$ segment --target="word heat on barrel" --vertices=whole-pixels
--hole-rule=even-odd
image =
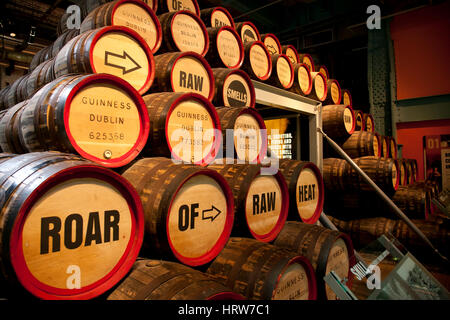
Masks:
[[[18,135],[21,143],[25,150],[29,152],[54,150],[79,154],[85,158],[108,167],[118,167],[126,165],[134,159],[145,146],[149,132],[149,121],[147,109],[139,93],[127,82],[115,76],[107,74],[89,74],[87,75],[69,75],[60,77],[46,85],[33,96],[22,110]]]
[[[199,166],[174,164],[169,158],[145,158],[136,162],[124,172],[123,176],[135,187],[141,198],[145,217],[145,241],[142,249],[155,257],[176,259],[182,263],[191,266],[198,266],[210,262],[222,250],[229,238],[233,224],[234,214],[234,204],[231,190],[224,178],[214,171]]]
[[[286,183],[282,175],[279,171],[274,175],[261,175],[261,165],[255,164],[217,164],[224,159],[218,159],[213,163],[207,167],[214,170],[224,177],[232,189],[233,193],[235,208],[235,222],[233,228],[233,235],[240,236],[249,236],[254,238],[263,242],[269,242],[275,239],[282,228],[287,218],[289,206],[289,196]]]
[[[316,278],[310,261],[294,252],[252,239],[232,237],[228,242],[226,246],[208,268],[206,272],[218,281],[230,288],[235,292],[251,300],[315,300],[317,296]]]
[[[148,109],[149,119],[152,130],[149,136],[146,147],[142,153],[146,155],[170,157],[174,160],[202,165],[206,165],[214,160],[222,144],[222,138],[220,121],[217,112],[212,104],[201,95],[194,93],[172,93],[162,92],[144,96],[143,98]]]
[[[130,270],[141,248],[143,238],[144,222],[142,206],[138,194],[129,182],[114,172],[75,155],[50,152],[42,152],[13,156],[0,164],[0,187],[3,196],[1,200],[1,228],[3,232],[0,244],[2,249],[0,262],[3,275],[14,286],[20,284],[29,292],[40,299],[88,299],[96,297],[110,289],[120,281]]]

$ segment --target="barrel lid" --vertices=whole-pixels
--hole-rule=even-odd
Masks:
[[[166,1],[167,7],[169,10],[169,12],[182,11],[188,11],[198,16],[200,16],[200,11],[199,6],[196,0],[179,0],[175,1],[171,0],[164,0],[162,1]],[[156,1],[158,0],[153,0]]]
[[[331,78],[330,77],[330,75],[328,69],[325,65],[320,65],[319,68],[318,72],[322,73],[326,78],[327,79]]]
[[[244,58],[244,50],[242,42],[238,34],[235,29],[229,26],[223,26],[218,30],[216,37],[216,44],[218,47],[218,53],[219,57],[225,66],[231,69],[235,69],[240,68],[243,62]],[[222,44],[224,44],[224,47],[229,49],[230,51],[222,52]],[[240,51],[238,57],[232,55],[236,50]],[[234,38],[234,42],[232,38]]]
[[[373,143],[374,155],[378,157],[382,156],[381,155],[380,139],[380,135],[378,133],[374,132],[373,133]]]
[[[234,20],[228,10],[227,10],[223,7],[218,6],[214,8],[211,13],[211,26],[214,27],[220,27],[226,25],[228,25],[234,29],[235,29],[235,25]]]
[[[111,22],[117,26],[124,26],[134,30],[143,38],[153,53],[157,52],[161,45],[162,41],[162,29],[159,21],[154,11],[145,1],[139,0],[120,0],[115,2],[111,14]],[[155,4],[158,0],[154,0]]]
[[[289,44],[290,45],[283,46],[283,53],[287,55],[293,64],[298,63],[302,63],[300,60],[299,55],[297,50],[294,46]],[[310,71],[312,71],[311,69]]]
[[[93,73],[108,73],[123,79],[128,82],[141,94],[146,93],[153,83],[155,72],[155,64],[152,52],[144,39],[136,32],[130,28],[119,26],[107,26],[98,30],[92,40],[89,53],[89,58]]]
[[[272,70],[272,65],[271,56],[267,50],[264,44],[260,41],[253,41],[250,45],[248,56],[250,64],[254,74],[256,75],[258,79],[262,80],[266,80],[270,77]],[[261,63],[265,63],[267,60],[267,68],[258,64],[254,63],[255,57],[260,55],[264,55],[266,59]]]
[[[224,103],[226,106],[245,107],[255,108],[256,98],[255,91],[253,83],[250,78],[246,72],[240,69],[234,69],[228,73],[224,81],[222,94]],[[232,96],[229,96],[230,92]],[[232,90],[231,92],[227,90]]]
[[[393,162],[392,175],[393,173],[392,180],[394,190],[397,190],[399,186],[400,182],[400,170],[398,161],[395,159],[393,159]]]
[[[10,242],[11,261],[19,281],[31,294],[44,299],[91,299],[110,289],[125,276],[132,267],[142,245],[144,226],[143,210],[138,194],[128,181],[112,171],[93,164],[71,166],[60,171],[40,183],[30,194],[19,210],[12,230]],[[57,240],[53,239],[53,244],[47,248],[50,252],[42,251],[42,228],[40,235],[36,226],[44,227],[46,215],[54,228],[60,223],[61,231],[78,224],[71,223],[69,217],[74,215],[73,211],[61,213],[56,207],[61,204],[61,196],[69,202],[79,219],[88,219],[92,235],[98,236],[97,232],[103,232],[100,238],[90,239],[79,229],[75,230],[77,235],[83,237],[79,247],[68,249],[66,243],[73,244],[73,239],[61,235],[59,252],[54,245]],[[103,221],[99,216],[106,215],[106,211],[116,214],[108,223],[114,223],[116,229],[125,228],[128,232],[117,231],[120,237],[114,235],[114,229],[107,238]],[[79,195],[87,192],[93,198],[89,201],[80,200]],[[100,196],[108,192],[108,203]],[[102,263],[97,262],[100,251]],[[48,237],[50,243],[55,235]],[[49,229],[50,233],[57,229]],[[121,216],[118,221],[117,213]],[[68,205],[67,201],[62,204]],[[105,246],[106,241],[110,244]]]
[[[375,125],[373,116],[370,114],[364,114],[365,122],[365,130],[369,132],[374,132],[375,130]]]
[[[331,92],[331,97],[334,104],[340,104],[342,99],[342,95],[340,86],[337,80],[333,79],[328,79],[329,83],[328,84],[329,89]],[[324,74],[319,71],[323,76],[327,79],[327,78]]]
[[[350,135],[354,133],[356,125],[356,119],[355,114],[353,108],[349,105],[344,107],[346,108],[345,109],[343,114],[344,120],[344,122],[346,130]]]
[[[343,104],[346,105],[353,105],[352,102],[352,97],[349,90],[348,89],[344,89],[342,90],[342,94]]]
[[[326,79],[324,75],[318,72],[310,72],[314,75],[313,79],[314,83],[314,88],[316,95],[319,100],[319,101],[323,101],[326,99],[327,95],[327,89],[328,91],[327,83]]]
[[[255,25],[251,22],[250,21],[247,21],[239,23],[240,32],[240,36],[243,43],[244,44],[248,42],[259,41],[261,41],[261,37],[259,32]]]
[[[310,68],[311,72],[315,72],[315,68],[314,61],[311,55],[309,54],[300,54],[301,58],[302,56],[302,61],[300,62],[307,64],[309,67]],[[325,76],[325,81],[326,83],[327,79]]]
[[[311,93],[313,84],[312,83],[312,79],[310,71],[309,66],[303,63],[299,63],[301,64],[295,64],[295,67],[297,71],[297,80],[298,84],[304,95],[308,95]]]
[[[170,248],[177,259],[184,264],[191,266],[200,266],[213,260],[224,248],[230,236],[234,219],[234,203],[232,191],[224,178],[214,170],[204,168],[195,172],[184,179],[173,195],[168,211],[166,223],[166,233]]]
[[[275,67],[278,78],[280,82],[285,89],[289,89],[292,85],[294,81],[294,71],[293,66],[288,57],[284,54],[279,54],[277,58],[277,62]],[[287,74],[290,77],[286,77]]]
[[[208,34],[205,25],[198,15],[190,11],[182,10],[174,13],[171,19],[170,27],[170,31],[175,44],[179,51],[185,52],[192,51],[204,57],[208,51],[210,43]],[[182,40],[188,34],[193,40],[187,43]],[[201,43],[203,38],[204,43]]]
[[[129,83],[115,76],[107,74],[94,74],[87,75],[72,88],[65,102],[64,111],[64,124],[67,136],[74,149],[85,158],[108,167],[120,167],[129,163],[138,155],[145,145],[149,134],[149,122],[147,108],[141,96]],[[102,121],[107,118],[109,123],[111,119],[123,126],[122,131],[117,131],[118,126],[111,123],[104,125],[108,129],[103,132],[96,130],[99,126],[88,126],[86,119],[91,120],[92,111],[88,106],[90,102],[89,97],[94,104],[100,105],[102,97],[106,101],[102,104],[110,103],[113,109],[99,115]],[[90,140],[104,140],[108,141],[100,151]],[[70,117],[70,114],[75,105],[78,116],[83,114],[83,118]],[[97,85],[102,85],[101,90],[96,90]],[[116,100],[107,101],[106,100],[111,98]],[[95,119],[98,114],[94,114]],[[91,97],[86,96],[88,93]],[[104,97],[100,96],[100,92]]]
[[[267,33],[262,35],[262,40],[270,54],[282,54],[282,50],[281,45],[278,39],[274,34],[270,33]]]
[[[324,202],[324,184],[320,170],[313,162],[304,162],[301,167],[296,184],[296,188],[295,201],[297,206],[297,210],[303,223],[310,224],[314,224],[320,217],[323,210]],[[306,193],[309,199],[309,195],[313,193],[313,199],[309,200],[305,200],[305,192],[303,192],[303,201],[300,201],[300,191],[304,191],[300,186],[307,187],[308,189]],[[309,190],[312,184],[316,184],[317,189]],[[300,184],[301,181],[306,183]]]

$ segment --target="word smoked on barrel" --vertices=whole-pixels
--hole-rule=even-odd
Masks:
[[[286,55],[290,60],[293,65],[302,63],[300,60],[299,55],[296,49],[293,45],[285,45],[283,46],[282,47],[282,53]]]
[[[326,105],[322,107],[322,127],[324,131],[328,136],[334,140],[341,141],[345,140],[350,137],[353,133],[355,129],[355,118],[354,113],[351,106],[337,105]]]
[[[264,44],[271,55],[278,54],[282,54],[282,50],[281,45],[278,39],[274,34],[270,33],[266,33],[266,34],[261,35],[261,40]]]
[[[160,47],[162,42],[162,30],[158,19],[153,10],[142,0],[117,0],[100,6],[91,11],[87,17],[83,21],[80,28],[80,33],[106,26],[121,26],[129,28],[133,30],[140,35],[153,53],[156,53]]]
[[[272,70],[272,65],[271,56],[264,45],[261,41],[254,41],[250,42],[244,43],[244,50],[245,54],[244,61],[241,68],[249,74],[250,78],[257,80],[262,81],[266,80],[270,77]]]
[[[173,52],[169,53],[161,54],[155,56],[155,65],[156,75],[155,80],[149,92],[193,92],[201,95],[211,101],[214,94],[214,77],[209,64],[202,56],[194,52]]]
[[[206,27],[209,28],[209,27],[216,28],[225,26],[229,26],[235,29],[235,24],[233,19],[230,13],[225,8],[221,7],[215,7],[211,8],[203,9],[200,12],[200,16]]]
[[[189,11],[197,15],[198,16],[200,16],[200,10],[198,4],[196,0],[152,0],[154,1],[158,1],[158,13],[160,14],[168,12],[175,12],[185,10]]]
[[[285,178],[289,191],[290,197],[289,214],[288,218],[295,220],[299,219],[305,223],[312,224],[318,220],[322,212],[324,201],[324,186],[322,176],[319,168],[314,163],[302,161],[286,159],[279,159],[279,169]]]
[[[259,32],[255,25],[251,22],[250,21],[247,21],[243,22],[235,23],[235,28],[238,33],[239,34],[244,45],[249,42],[260,41],[261,41],[261,37]]]
[[[226,26],[216,28],[207,28],[210,45],[208,52],[205,56],[205,58],[209,63],[211,67],[216,68],[224,67],[232,69],[237,69],[242,65],[244,58],[244,51],[242,43],[238,34],[232,27]]]
[[[195,266],[206,264],[216,257],[225,245],[230,235],[233,223],[234,209],[232,193],[226,182],[216,171],[192,165],[178,165],[166,158],[145,158],[136,162],[124,172],[123,176],[135,187],[141,198],[145,217],[145,241],[142,248],[150,253],[165,258],[175,258],[184,264]]]
[[[311,72],[315,72],[315,65],[312,56],[309,54],[299,54],[299,59],[300,63],[302,63],[307,64],[311,71]],[[325,78],[325,83],[327,80],[327,78]]]
[[[315,300],[317,296],[316,278],[310,262],[305,258],[293,252],[265,243],[253,239],[241,238],[230,238],[226,246],[205,272],[236,292],[251,300]]]
[[[342,279],[346,278],[350,280],[347,284],[348,287],[351,283],[352,275],[350,268],[356,263],[352,241],[346,234],[315,225],[306,224],[289,220],[274,242],[276,246],[290,250],[303,256],[310,261],[315,270],[318,286],[318,297],[322,299],[334,300],[338,298],[322,278],[332,270]]]
[[[305,64],[299,64],[295,63],[294,65],[293,63],[294,71],[294,81],[290,91],[294,92],[303,96],[308,96],[311,92],[313,87],[311,74],[310,71],[309,67]]]
[[[235,222],[233,228],[233,235],[240,236],[250,236],[258,240],[265,242],[270,242],[276,237],[282,228],[287,218],[289,207],[289,196],[286,183],[280,171],[273,175],[261,175],[261,165],[255,164],[218,164],[217,162],[224,161],[220,159],[207,167],[216,171],[226,179],[233,192],[235,208]]]
[[[328,90],[327,82],[325,78],[322,73],[316,72],[311,72],[311,78],[313,86],[313,87],[308,97],[322,102],[327,98]]]
[[[363,130],[370,132],[375,132],[375,124],[374,119],[372,115],[367,113],[363,113],[363,120],[365,125],[364,126],[365,129]]]
[[[355,127],[355,131],[366,131],[364,130],[365,128],[364,123],[363,112],[360,110],[356,110],[354,109],[355,118],[356,120]]]
[[[135,263],[131,272],[107,298],[109,300],[243,300],[242,296],[233,292],[222,284],[204,273],[181,264],[168,261],[143,259],[139,259]]]
[[[225,157],[244,160],[247,162],[262,162],[267,151],[267,138],[266,127],[263,119],[255,108],[237,107],[215,107],[221,123],[223,142],[223,148],[222,155],[219,151],[219,158]]]
[[[254,86],[250,78],[246,72],[240,69],[214,68],[212,70],[215,83],[215,90],[212,102],[216,106],[246,107],[255,108],[255,99],[256,99]]]
[[[20,283],[26,290],[35,296],[44,299],[89,299],[98,296],[116,285],[130,270],[142,246],[144,225],[142,207],[137,193],[131,185],[119,175],[110,170],[74,155],[49,152],[43,153],[30,153],[13,157],[3,162],[0,167],[0,187],[2,191],[1,206],[1,223],[2,235],[0,243],[2,249],[0,262],[3,275],[12,285]]]
[[[170,12],[158,16],[162,28],[163,36],[162,44],[159,50],[159,53],[171,52],[182,51],[180,52],[192,51],[203,56],[208,52],[209,46],[209,39],[205,24],[202,21],[197,15],[189,11],[183,10],[182,11]]]
[[[337,105],[341,103],[342,97],[340,86],[337,80],[333,79],[330,79],[325,76],[324,76],[327,82],[328,92],[327,91],[327,96],[324,102],[326,104],[332,104]]]
[[[350,92],[348,89],[343,89],[342,92],[342,100],[344,105],[349,105],[353,106],[351,93]]]
[[[289,59],[286,55],[282,54],[271,54],[272,68],[272,72],[270,76],[267,80],[267,83],[283,89],[289,89],[292,87],[294,80],[294,70],[292,65]]]
[[[60,77],[40,89],[27,103],[20,117],[19,136],[21,144],[27,152],[54,150],[79,154],[83,157],[108,167],[118,167],[126,165],[136,157],[145,145],[149,131],[149,122],[147,109],[139,93],[125,81],[112,75],[104,74],[90,74],[86,75],[69,75]]]
[[[122,27],[110,26],[97,29],[83,33],[69,41],[58,54],[55,58],[55,73],[56,77],[69,74],[78,73],[102,73],[111,74],[121,78],[129,83],[141,94],[145,93],[153,83],[155,71],[155,66],[153,56],[148,46],[140,35],[128,28]]]
[[[376,132],[360,131],[356,131],[341,145],[342,149],[352,158],[367,156],[381,156],[381,152],[380,145],[379,136]]]

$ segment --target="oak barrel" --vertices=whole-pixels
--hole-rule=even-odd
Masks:
[[[264,81],[268,79],[272,72],[272,63],[271,56],[264,45],[261,41],[254,41],[252,42],[244,42],[244,61],[241,67],[252,79],[260,81]]]
[[[341,104],[342,96],[340,86],[337,80],[333,79],[330,79],[325,76],[325,78],[327,82],[328,91],[327,92],[327,96],[324,102],[326,104],[334,104],[336,105]]]
[[[143,250],[153,257],[176,259],[182,263],[191,266],[197,266],[205,264],[213,260],[225,245],[229,237],[233,225],[234,213],[234,203],[230,188],[224,178],[213,170],[191,165],[176,165],[169,158],[145,158],[137,161],[122,174],[136,189],[142,201],[145,219],[145,238]]]
[[[118,167],[126,165],[138,155],[146,143],[149,131],[149,121],[146,107],[139,93],[125,81],[112,75],[104,74],[90,74],[86,75],[69,75],[58,78],[40,89],[28,102],[20,117],[19,136],[21,144],[28,152],[54,150],[79,154],[85,158],[108,167]]]
[[[305,54],[299,53],[299,62],[302,63],[307,64],[311,71],[311,72],[315,72],[315,65],[312,56],[309,54]],[[327,79],[324,80],[327,81]]]
[[[285,159],[279,159],[279,169],[286,181],[288,188],[290,197],[289,212],[288,218],[292,220],[300,220],[305,223],[312,224],[316,223],[322,212],[324,201],[324,184],[320,170],[313,162]]]
[[[29,100],[25,100],[6,110],[5,114],[4,114],[0,120],[0,149],[4,152],[15,154],[25,153],[26,151],[20,142],[19,135],[20,116]]]
[[[107,298],[109,300],[243,300],[242,296],[232,291],[219,282],[214,280],[209,276],[199,271],[178,263],[160,260],[142,259],[138,259],[133,266],[131,273],[121,282]]]
[[[287,185],[280,171],[278,171],[273,175],[261,175],[261,165],[255,164],[228,164],[228,160],[225,165],[222,160],[218,159],[212,164],[207,167],[216,171],[224,177],[228,183],[233,193],[235,208],[235,220],[232,236],[248,236],[264,242],[269,242],[275,239],[285,223],[288,214],[289,206],[289,194]]]
[[[390,157],[394,159],[397,159],[398,155],[397,143],[395,138],[393,137],[389,137],[390,139],[390,147],[389,149]]]
[[[363,129],[365,129],[363,116],[363,112],[360,110],[355,110],[354,108],[355,117],[356,121],[355,126],[355,131],[366,131]]]
[[[267,150],[267,136],[266,127],[263,119],[255,108],[239,107],[215,107],[219,117],[222,130],[222,154],[219,150],[218,157],[234,158],[253,163],[259,163],[263,160]]]
[[[200,16],[206,27],[219,28],[217,27],[229,26],[235,29],[235,24],[233,19],[231,15],[228,10],[223,7],[215,7],[211,8],[203,9],[200,12]]]
[[[294,72],[294,81],[290,91],[299,94],[303,96],[307,96],[311,93],[313,86],[312,79],[309,67],[305,64],[300,64],[296,63],[293,64]]]
[[[209,63],[211,67],[216,68],[227,67],[225,68],[235,69],[240,68],[244,59],[244,49],[240,38],[237,32],[231,26],[222,26],[224,27],[212,28],[207,28],[209,38],[210,46],[205,58]]]
[[[353,110],[351,106],[337,105],[324,105],[322,108],[322,127],[324,131],[328,136],[334,140],[341,141],[345,140],[350,137],[353,133],[355,129],[355,116]]]
[[[217,113],[213,105],[201,95],[194,93],[173,93],[162,92],[147,95],[143,97],[144,101],[147,106],[151,130],[146,147],[142,153],[145,155],[170,157],[175,160],[202,165],[206,165],[214,160],[222,142],[222,138],[220,121]]]
[[[214,81],[214,77],[210,66],[206,60],[200,55],[194,52],[171,52],[169,53],[161,54],[154,56],[156,74],[154,82],[149,92],[191,92],[199,94],[211,101],[213,97],[215,88]]]
[[[182,10],[183,11],[168,12],[158,16],[161,25],[163,36],[163,40],[158,53],[174,52],[179,51],[181,52],[192,51],[203,56],[205,56],[209,48],[209,39],[205,24],[203,22],[198,16],[190,11]]]
[[[39,89],[49,82],[53,81],[57,77],[54,73],[54,59],[50,59],[43,62],[34,69],[30,74],[26,82],[26,92],[25,99],[29,98]],[[53,68],[53,73],[52,75],[51,68]]]
[[[244,22],[235,23],[235,28],[239,35],[244,45],[248,43],[248,42],[261,41],[261,36],[258,30],[254,24],[252,22],[248,21],[244,21]]]
[[[353,103],[351,94],[349,90],[347,89],[342,89],[342,100],[344,105],[349,105],[353,106]]]
[[[80,34],[80,30],[78,29],[70,29],[60,35],[54,42],[52,48],[51,54],[51,58],[54,58],[64,46],[64,45],[72,39]]]
[[[235,292],[251,300],[315,300],[317,296],[316,277],[310,262],[305,258],[293,252],[265,243],[252,239],[232,237],[228,242],[226,246],[205,272],[218,281],[230,288]]]
[[[261,34],[261,40],[264,44],[271,55],[278,54],[283,54],[282,50],[281,45],[278,39],[274,34],[271,33]]]
[[[400,170],[400,184],[402,185],[406,185],[410,184],[410,178],[409,176],[410,172],[408,171],[407,162],[402,158],[398,158],[397,160],[399,164]]]
[[[275,246],[287,249],[302,255],[310,261],[315,271],[317,280],[318,298],[321,299],[336,300],[337,296],[322,278],[333,270],[341,279],[348,278],[347,286],[350,286],[353,275],[349,269],[356,263],[352,241],[349,236],[344,233],[328,229],[320,226],[291,221],[287,221],[284,228],[274,242]]]
[[[389,150],[390,142],[388,137],[383,135],[380,135],[381,145],[380,143],[381,151],[381,157],[385,158],[389,158]]]
[[[12,157],[0,164],[0,187],[3,195],[0,200],[2,237],[0,243],[2,249],[0,262],[2,275],[15,287],[18,283],[34,296],[43,299],[91,299],[110,289],[128,273],[137,257],[143,241],[143,211],[138,195],[132,186],[119,175],[110,170],[74,155],[49,152],[42,153],[29,153]]]
[[[365,125],[364,126],[364,130],[370,132],[375,132],[375,124],[374,119],[372,115],[367,113],[363,113],[363,120]]]
[[[400,186],[397,190],[395,194],[392,199],[395,204],[411,219],[428,219],[429,215],[431,215],[431,195],[430,191],[424,188],[417,188],[413,186]]]
[[[323,102],[327,98],[328,90],[329,90],[325,76],[322,74],[318,72],[311,72],[311,78],[313,86],[312,90],[308,96],[309,98]]]
[[[143,0],[116,0],[97,7],[89,13],[82,23],[80,29],[80,33],[107,26],[123,26],[131,29],[138,33],[150,49],[152,53],[156,53],[160,48],[162,41],[162,29],[159,21],[153,10]]]
[[[317,67],[317,71],[321,73],[325,76],[327,80],[330,79],[330,74],[327,67],[324,65],[320,65]]]
[[[296,49],[293,45],[283,45],[282,48],[282,53],[288,56],[288,57],[293,65],[295,64],[299,64],[303,63],[300,61],[299,55]]]
[[[254,85],[247,73],[241,69],[213,68],[212,70],[215,83],[214,96],[212,102],[215,106],[247,107],[254,108],[256,99]]]
[[[381,156],[380,150],[381,152],[380,145],[379,136],[377,133],[364,131],[354,131],[352,135],[341,145],[342,149],[352,158],[367,156]]]
[[[199,6],[196,0],[152,0],[154,1],[158,1],[158,13],[161,14],[168,12],[175,12],[185,10],[189,11],[193,13],[198,16],[200,16],[200,11]]]
[[[292,87],[294,80],[294,70],[292,65],[289,59],[286,55],[282,54],[272,54],[271,57],[272,67],[272,71],[270,77],[266,81],[267,83],[280,88],[285,89],[289,89]]]

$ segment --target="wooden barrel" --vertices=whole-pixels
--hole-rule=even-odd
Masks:
[[[245,107],[254,108],[256,101],[255,91],[253,83],[247,73],[240,69],[214,68],[212,69],[215,86],[214,96],[212,101],[213,105],[218,106]]]
[[[315,300],[317,296],[316,278],[310,262],[305,258],[287,250],[252,239],[232,237],[224,249],[207,269],[206,273],[236,292],[251,300]]]
[[[17,87],[17,98],[18,102],[20,102],[25,100],[28,98],[27,91],[27,85],[29,77],[30,79],[31,74],[29,73],[23,77]],[[54,78],[54,72],[49,72],[49,73],[48,77],[52,77],[52,81]]]
[[[275,55],[276,54],[278,55],[283,54],[282,50],[281,45],[278,39],[274,34],[271,33],[261,34],[261,40],[264,44],[271,55]]]
[[[175,12],[185,10],[189,11],[193,13],[198,16],[200,16],[200,11],[199,6],[196,0],[152,0],[154,1],[158,1],[158,13],[161,14],[168,12]]]
[[[347,89],[343,89],[341,90],[342,94],[342,100],[344,105],[349,105],[353,106],[352,97],[350,91]]]
[[[409,175],[410,173],[408,170],[407,162],[402,158],[398,158],[397,160],[399,164],[400,170],[400,185],[404,186],[410,184],[410,179]]]
[[[316,223],[322,213],[324,201],[324,186],[321,171],[314,163],[310,162],[286,159],[279,159],[279,170],[283,175],[287,184],[290,196],[289,214],[287,218],[294,220],[300,220],[305,223],[312,224]]]
[[[308,96],[309,98],[323,102],[327,98],[328,90],[327,82],[325,78],[321,73],[317,72],[310,72],[311,76],[313,87],[309,95]]]
[[[296,49],[293,45],[283,45],[282,48],[282,53],[286,55],[292,61],[290,62],[294,65],[303,63],[300,60],[299,55]]]
[[[26,75],[23,75],[16,80],[12,83],[9,89],[5,94],[5,108],[10,108],[23,100],[21,100],[20,91],[20,86],[21,82],[25,80],[26,82]]]
[[[355,117],[356,121],[355,126],[355,131],[365,131],[363,116],[363,112],[360,110],[355,110],[354,108]]]
[[[254,238],[263,242],[269,242],[275,239],[285,223],[288,214],[289,206],[289,196],[286,183],[282,175],[279,171],[274,175],[261,175],[261,165],[253,164],[224,164],[219,158],[216,162],[207,167],[216,171],[224,177],[232,189],[235,207],[235,222],[233,228],[233,235],[238,236],[249,236]]]
[[[267,138],[266,127],[263,119],[255,108],[239,107],[215,107],[219,117],[222,130],[223,143],[222,152],[218,151],[219,158],[231,158],[238,159],[253,163],[255,162],[260,163],[264,158],[267,151]]]
[[[294,70],[292,65],[289,59],[286,55],[282,54],[271,54],[272,71],[270,77],[266,81],[267,83],[280,88],[285,89],[289,89],[292,87],[294,80]]]
[[[326,188],[332,191],[373,191],[372,187],[364,181],[354,168],[349,165],[346,160],[334,158],[327,158],[323,160],[323,179]],[[371,156],[352,159],[383,191],[389,195],[393,195],[399,187],[399,176],[398,161],[388,158],[382,158]]]
[[[149,121],[146,107],[139,93],[125,81],[117,77],[106,74],[90,74],[86,75],[71,75],[60,77],[40,89],[28,102],[20,117],[19,136],[21,144],[28,152],[54,150],[80,154],[83,157],[108,167],[120,167],[126,165],[136,157],[145,145],[149,131]]]
[[[139,259],[133,266],[132,270],[126,278],[116,287],[112,293],[108,295],[107,300],[244,300],[242,296],[233,292],[218,281],[214,280],[206,274],[199,271],[178,263],[168,261],[144,259]]]
[[[315,72],[315,65],[312,56],[309,54],[301,54],[300,52],[299,57],[300,64],[301,63],[307,64],[311,71],[311,72]],[[327,81],[327,79],[324,80]]]
[[[376,132],[359,131],[355,131],[341,146],[346,153],[352,158],[367,156],[381,156],[380,149],[380,145],[379,136]]]
[[[194,52],[169,52],[171,53],[160,54],[154,57],[156,74],[154,82],[149,92],[191,92],[199,94],[211,101],[214,95],[215,86],[213,73],[207,61],[200,55]]]
[[[26,99],[30,98],[35,92],[49,82],[53,81],[56,77],[53,71],[53,79],[51,76],[52,74],[49,70],[53,67],[54,72],[54,59],[50,59],[52,60],[47,60],[43,62],[34,69],[30,74],[26,82]]]
[[[330,74],[327,67],[324,65],[320,65],[316,67],[317,71],[321,73],[325,76],[327,80],[330,79]]]
[[[412,188],[420,188],[429,190],[430,194],[431,194],[431,198],[437,198],[439,195],[439,187],[437,183],[434,181],[426,180],[424,181],[416,181],[412,184],[409,186]]]
[[[431,213],[431,195],[429,191],[423,188],[419,188],[407,186],[400,186],[397,190],[395,194],[392,199],[397,206],[411,219],[427,219]]]
[[[408,184],[414,184],[415,180],[416,182],[416,177],[415,173],[414,166],[412,163],[411,159],[404,159],[404,161],[405,161],[408,173]]]
[[[234,213],[233,197],[230,188],[224,179],[216,171],[192,165],[177,165],[167,158],[146,158],[136,162],[124,172],[123,176],[135,187],[141,198],[144,210],[145,220],[145,234],[146,240],[142,248],[154,257],[169,258],[174,258],[186,265],[195,266],[206,264],[215,258],[225,245],[229,237],[233,225]]]
[[[52,48],[49,46],[46,47],[38,51],[33,57],[30,63],[29,70],[29,72],[33,71],[37,66],[46,60],[46,56],[48,56],[49,50]]]
[[[213,105],[201,95],[194,93],[170,93],[162,92],[144,96],[143,98],[148,110],[150,125],[152,129],[148,139],[147,145],[143,152],[144,155],[171,157],[175,160],[202,165],[206,165],[213,161],[220,148],[222,142],[221,127],[218,115]]]
[[[147,44],[140,35],[128,28],[116,26],[109,26],[85,32],[69,41],[58,54],[55,58],[55,64],[54,68],[56,77],[68,74],[77,73],[104,73],[113,75],[121,78],[128,82],[141,94],[145,93],[149,89],[153,82],[155,74],[155,66],[153,56]]]
[[[3,162],[0,167],[0,187],[2,191],[1,203],[2,213],[1,228],[3,232],[0,244],[2,249],[0,262],[3,275],[12,285],[18,282],[30,293],[42,299],[88,299],[96,297],[110,289],[128,273],[137,257],[143,241],[143,210],[138,196],[131,184],[114,172],[74,155],[49,152],[42,153],[30,153],[13,157]]]
[[[413,180],[415,183],[418,179],[418,169],[417,160],[415,159],[409,159],[409,162],[412,169],[413,179]]]
[[[372,115],[367,113],[363,113],[364,129],[366,131],[371,132],[375,132],[375,124],[374,119]]]
[[[244,61],[241,68],[246,71],[250,78],[260,81],[264,81],[268,79],[272,72],[272,65],[271,56],[264,45],[261,41],[255,41],[251,42],[244,43],[244,50],[245,54]]]
[[[153,10],[143,0],[116,0],[102,5],[91,11],[83,21],[80,28],[80,33],[107,26],[121,26],[130,28],[140,35],[150,49],[152,53],[156,53],[160,48],[162,41],[162,31],[160,23]],[[129,50],[128,55],[134,52]]]
[[[381,157],[385,158],[389,158],[389,148],[390,144],[389,143],[389,139],[387,136],[381,135],[380,134],[381,145],[380,143],[381,151]]]
[[[6,110],[6,111],[0,120],[0,149],[4,152],[15,154],[25,153],[26,151],[20,143],[19,134],[20,129],[18,127],[20,124],[20,116],[29,100],[25,100]]]
[[[330,79],[325,76],[324,76],[327,82],[328,91],[327,92],[327,96],[324,102],[324,103],[337,105],[341,103],[342,97],[340,86],[337,80],[333,79]]]
[[[190,11],[182,10],[183,11],[169,12],[158,16],[162,29],[163,37],[163,41],[159,51],[161,53],[181,51],[180,52],[192,51],[203,56],[205,56],[209,48],[209,39],[205,24],[202,21],[198,16]]]
[[[211,8],[203,9],[200,12],[200,16],[206,27],[209,28],[209,27],[216,28],[225,26],[229,26],[235,29],[235,24],[233,19],[231,15],[228,10],[223,7],[215,7]]]
[[[255,25],[251,22],[250,21],[247,21],[243,22],[235,23],[235,28],[238,33],[239,34],[244,45],[245,46],[248,42],[261,41],[261,36],[258,30]]]
[[[50,56],[52,58],[54,58],[64,46],[64,45],[72,39],[80,34],[80,30],[78,29],[69,29],[63,33],[55,40],[53,44],[52,49]]]
[[[332,230],[315,225],[305,224],[300,222],[288,221],[282,231],[274,242],[275,246],[281,247],[295,252],[307,258],[311,263],[316,273],[318,292],[318,299],[337,300],[336,295],[323,279],[330,271],[334,271],[341,279],[348,278],[347,286],[351,286],[351,280],[354,276],[349,269],[356,263],[352,241],[349,236],[344,233]]]
[[[7,93],[10,88],[10,85],[8,85],[6,86],[0,90],[0,111],[5,110],[7,108],[6,103],[6,99]]]
[[[396,159],[398,158],[398,154],[397,145],[396,141],[394,137],[389,137],[390,139],[390,149],[389,147],[390,153],[389,151],[390,155],[391,158]]]
[[[303,96],[307,96],[311,93],[313,86],[311,74],[309,68],[306,64],[297,64],[297,63],[293,65],[294,69],[294,81],[290,91],[299,94]]]
[[[244,51],[241,39],[236,31],[231,26],[222,26],[224,27],[212,28],[207,28],[210,45],[208,52],[205,56],[205,58],[209,63],[211,67],[216,68],[227,67],[225,68],[235,69],[240,68],[244,59]]]
[[[351,106],[337,105],[326,105],[322,107],[322,127],[324,131],[328,136],[334,140],[341,141],[345,140],[350,137],[353,133],[355,129],[355,116],[353,110]]]

